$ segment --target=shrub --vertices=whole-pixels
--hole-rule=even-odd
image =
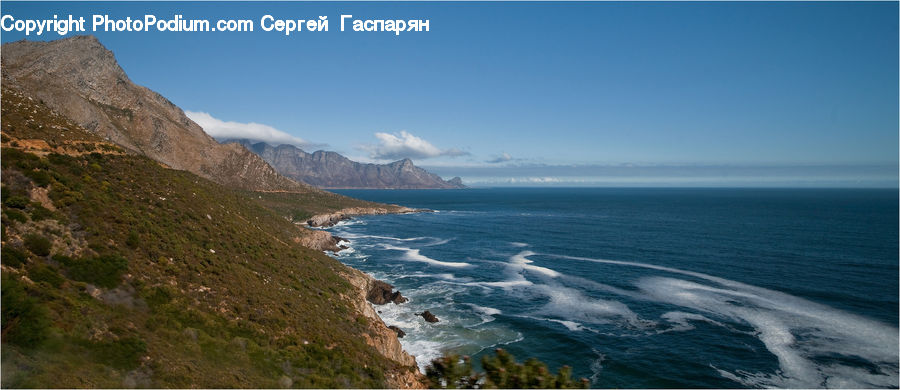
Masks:
[[[66,265],[68,270],[68,274],[72,279],[89,283],[102,287],[109,288],[114,288],[120,283],[122,275],[127,268],[127,260],[121,256],[115,255],[104,255],[102,256],[76,259],[68,261]]]
[[[50,184],[52,179],[50,175],[46,171],[40,170],[27,170],[23,172],[27,177],[31,178],[37,186],[41,187],[45,187]]]
[[[9,220],[25,223],[27,220],[27,218],[25,214],[17,210],[13,209],[8,209],[4,211],[4,212]]]
[[[128,247],[133,249],[138,247],[140,240],[138,234],[133,230],[131,231],[130,231],[125,241],[125,243]]]
[[[30,201],[27,197],[21,196],[12,196],[5,199],[4,204],[9,207],[14,208],[21,209],[25,209],[29,205]]]
[[[55,217],[54,213],[48,209],[42,206],[38,205],[34,205],[32,208],[31,215],[32,220],[36,221],[40,221],[46,219]]]
[[[163,286],[154,287],[146,296],[145,300],[147,304],[151,307],[156,307],[165,304],[169,303],[172,299],[172,293],[167,287]]]
[[[38,234],[29,234],[24,237],[24,244],[26,248],[36,255],[41,256],[46,256],[50,254],[52,244],[51,244],[50,240]]]
[[[497,349],[494,356],[483,356],[482,363],[485,373],[473,373],[470,358],[451,354],[432,361],[426,369],[426,376],[431,388],[472,388],[476,387],[485,388],[587,388],[590,383],[584,378],[576,382],[571,379],[571,367],[563,366],[556,375],[551,375],[545,364],[533,358],[529,359],[523,364],[516,363],[514,357],[503,349]]]
[[[25,347],[34,347],[41,343],[47,336],[47,330],[50,324],[45,308],[37,303],[35,299],[29,296],[18,279],[3,274],[0,286],[2,301],[2,325],[3,343],[9,343]]]
[[[65,280],[58,272],[55,268],[49,266],[44,264],[36,264],[28,270],[29,278],[36,282],[46,282],[52,286],[58,288]]]
[[[91,355],[99,362],[114,368],[125,370],[133,369],[139,365],[139,359],[146,351],[146,344],[143,340],[133,337],[125,337],[117,340],[97,342],[90,342],[83,345],[91,351]]]
[[[3,245],[0,249],[0,261],[5,265],[13,267],[17,267],[23,264],[26,258],[26,254],[8,245]]]

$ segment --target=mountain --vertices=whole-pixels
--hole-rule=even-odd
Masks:
[[[465,188],[460,178],[456,177],[447,182],[438,176],[414,165],[409,158],[386,164],[357,163],[335,152],[319,151],[310,154],[294,146],[284,144],[276,147],[263,142],[256,142],[244,139],[223,141],[227,144],[240,144],[261,157],[284,176],[321,188],[361,188],[384,189],[448,189]]]
[[[113,53],[107,49],[93,36],[76,36],[48,42],[21,41],[4,44],[2,48],[2,80],[4,85],[23,91],[90,131],[133,152],[147,156],[174,169],[185,170],[230,187],[250,190],[310,192],[310,187],[280,175],[262,159],[238,145],[224,145],[217,142],[186,116],[183,111],[161,95],[147,88],[134,84],[118,64]]]
[[[304,244],[314,238],[335,240],[325,232],[303,228],[294,223],[318,214],[360,209],[394,212],[402,207],[361,201],[317,189],[282,176],[257,155],[236,144],[220,145],[162,96],[131,82],[110,53],[94,37],[77,37],[49,42],[17,42],[2,45],[0,124],[2,200],[0,223],[2,262],[2,369],[0,388],[191,388],[319,388],[401,388],[422,386],[414,358],[402,350],[395,331],[388,328],[365,299],[375,280]]]
[[[0,388],[321,388],[389,388],[422,387],[414,359],[402,350],[395,331],[386,327],[366,299],[374,280],[319,251],[301,246],[310,231],[284,218],[289,213],[306,215],[369,204],[323,191],[301,193],[243,191],[208,180],[185,170],[169,169],[146,156],[129,152],[86,129],[32,97],[3,84],[0,110],[2,229],[2,372]]]

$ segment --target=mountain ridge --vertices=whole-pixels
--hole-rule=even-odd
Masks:
[[[91,35],[82,35],[51,41],[19,41],[2,44],[2,77],[4,84],[28,93],[90,131],[133,152],[147,156],[175,169],[185,170],[230,187],[252,190],[311,191],[312,187],[282,176],[258,156],[238,146],[219,144],[172,102],[156,92],[132,82],[116,60],[115,55]]]
[[[361,163],[353,161],[337,152],[321,150],[309,153],[293,145],[285,144],[274,146],[266,142],[249,139],[228,139],[220,142],[227,144],[238,144],[258,155],[282,175],[320,188],[331,189],[453,189],[466,188],[459,177],[446,181],[434,174],[414,165],[411,159],[407,158],[386,164]]]

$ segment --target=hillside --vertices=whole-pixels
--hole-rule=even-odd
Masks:
[[[121,146],[125,149],[151,158],[175,169],[185,170],[228,187],[251,190],[312,191],[310,187],[283,177],[256,155],[237,145],[222,145],[217,142],[186,116],[181,109],[159,94],[132,82],[117,62],[113,53],[106,49],[94,36],[76,36],[47,42],[21,41],[4,44],[2,48],[2,76],[4,85],[23,91],[103,139]]]
[[[51,108],[52,102],[4,87],[2,95],[2,229],[2,387],[396,387],[419,386],[413,359],[401,350],[395,334],[380,321],[364,298],[368,278],[321,253],[298,245],[305,231],[284,217],[291,212],[308,215],[361,204],[351,199],[320,191],[297,194],[281,192],[247,192],[183,170],[170,169],[154,160],[107,141],[106,136],[128,136],[123,132],[102,127],[111,124],[105,119],[89,130]],[[83,97],[73,97],[75,106],[95,104]],[[96,106],[95,116],[109,113]],[[7,52],[4,45],[4,77]]]
[[[275,147],[263,142],[254,142],[250,140],[227,140],[222,143],[238,143],[260,156],[282,175],[322,188],[359,188],[382,189],[443,189],[466,188],[458,177],[447,182],[436,175],[414,165],[411,160],[405,159],[386,164],[357,163],[335,152],[319,151],[308,153],[292,145],[282,145]]]

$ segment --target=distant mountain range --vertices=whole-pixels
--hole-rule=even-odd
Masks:
[[[446,182],[440,177],[414,165],[409,158],[386,164],[358,163],[351,160],[336,152],[320,151],[308,153],[294,146],[285,144],[273,146],[266,143],[246,139],[236,140],[224,140],[223,144],[240,144],[266,161],[279,173],[289,178],[322,188],[358,188],[381,189],[447,189],[466,188],[458,176]]]

